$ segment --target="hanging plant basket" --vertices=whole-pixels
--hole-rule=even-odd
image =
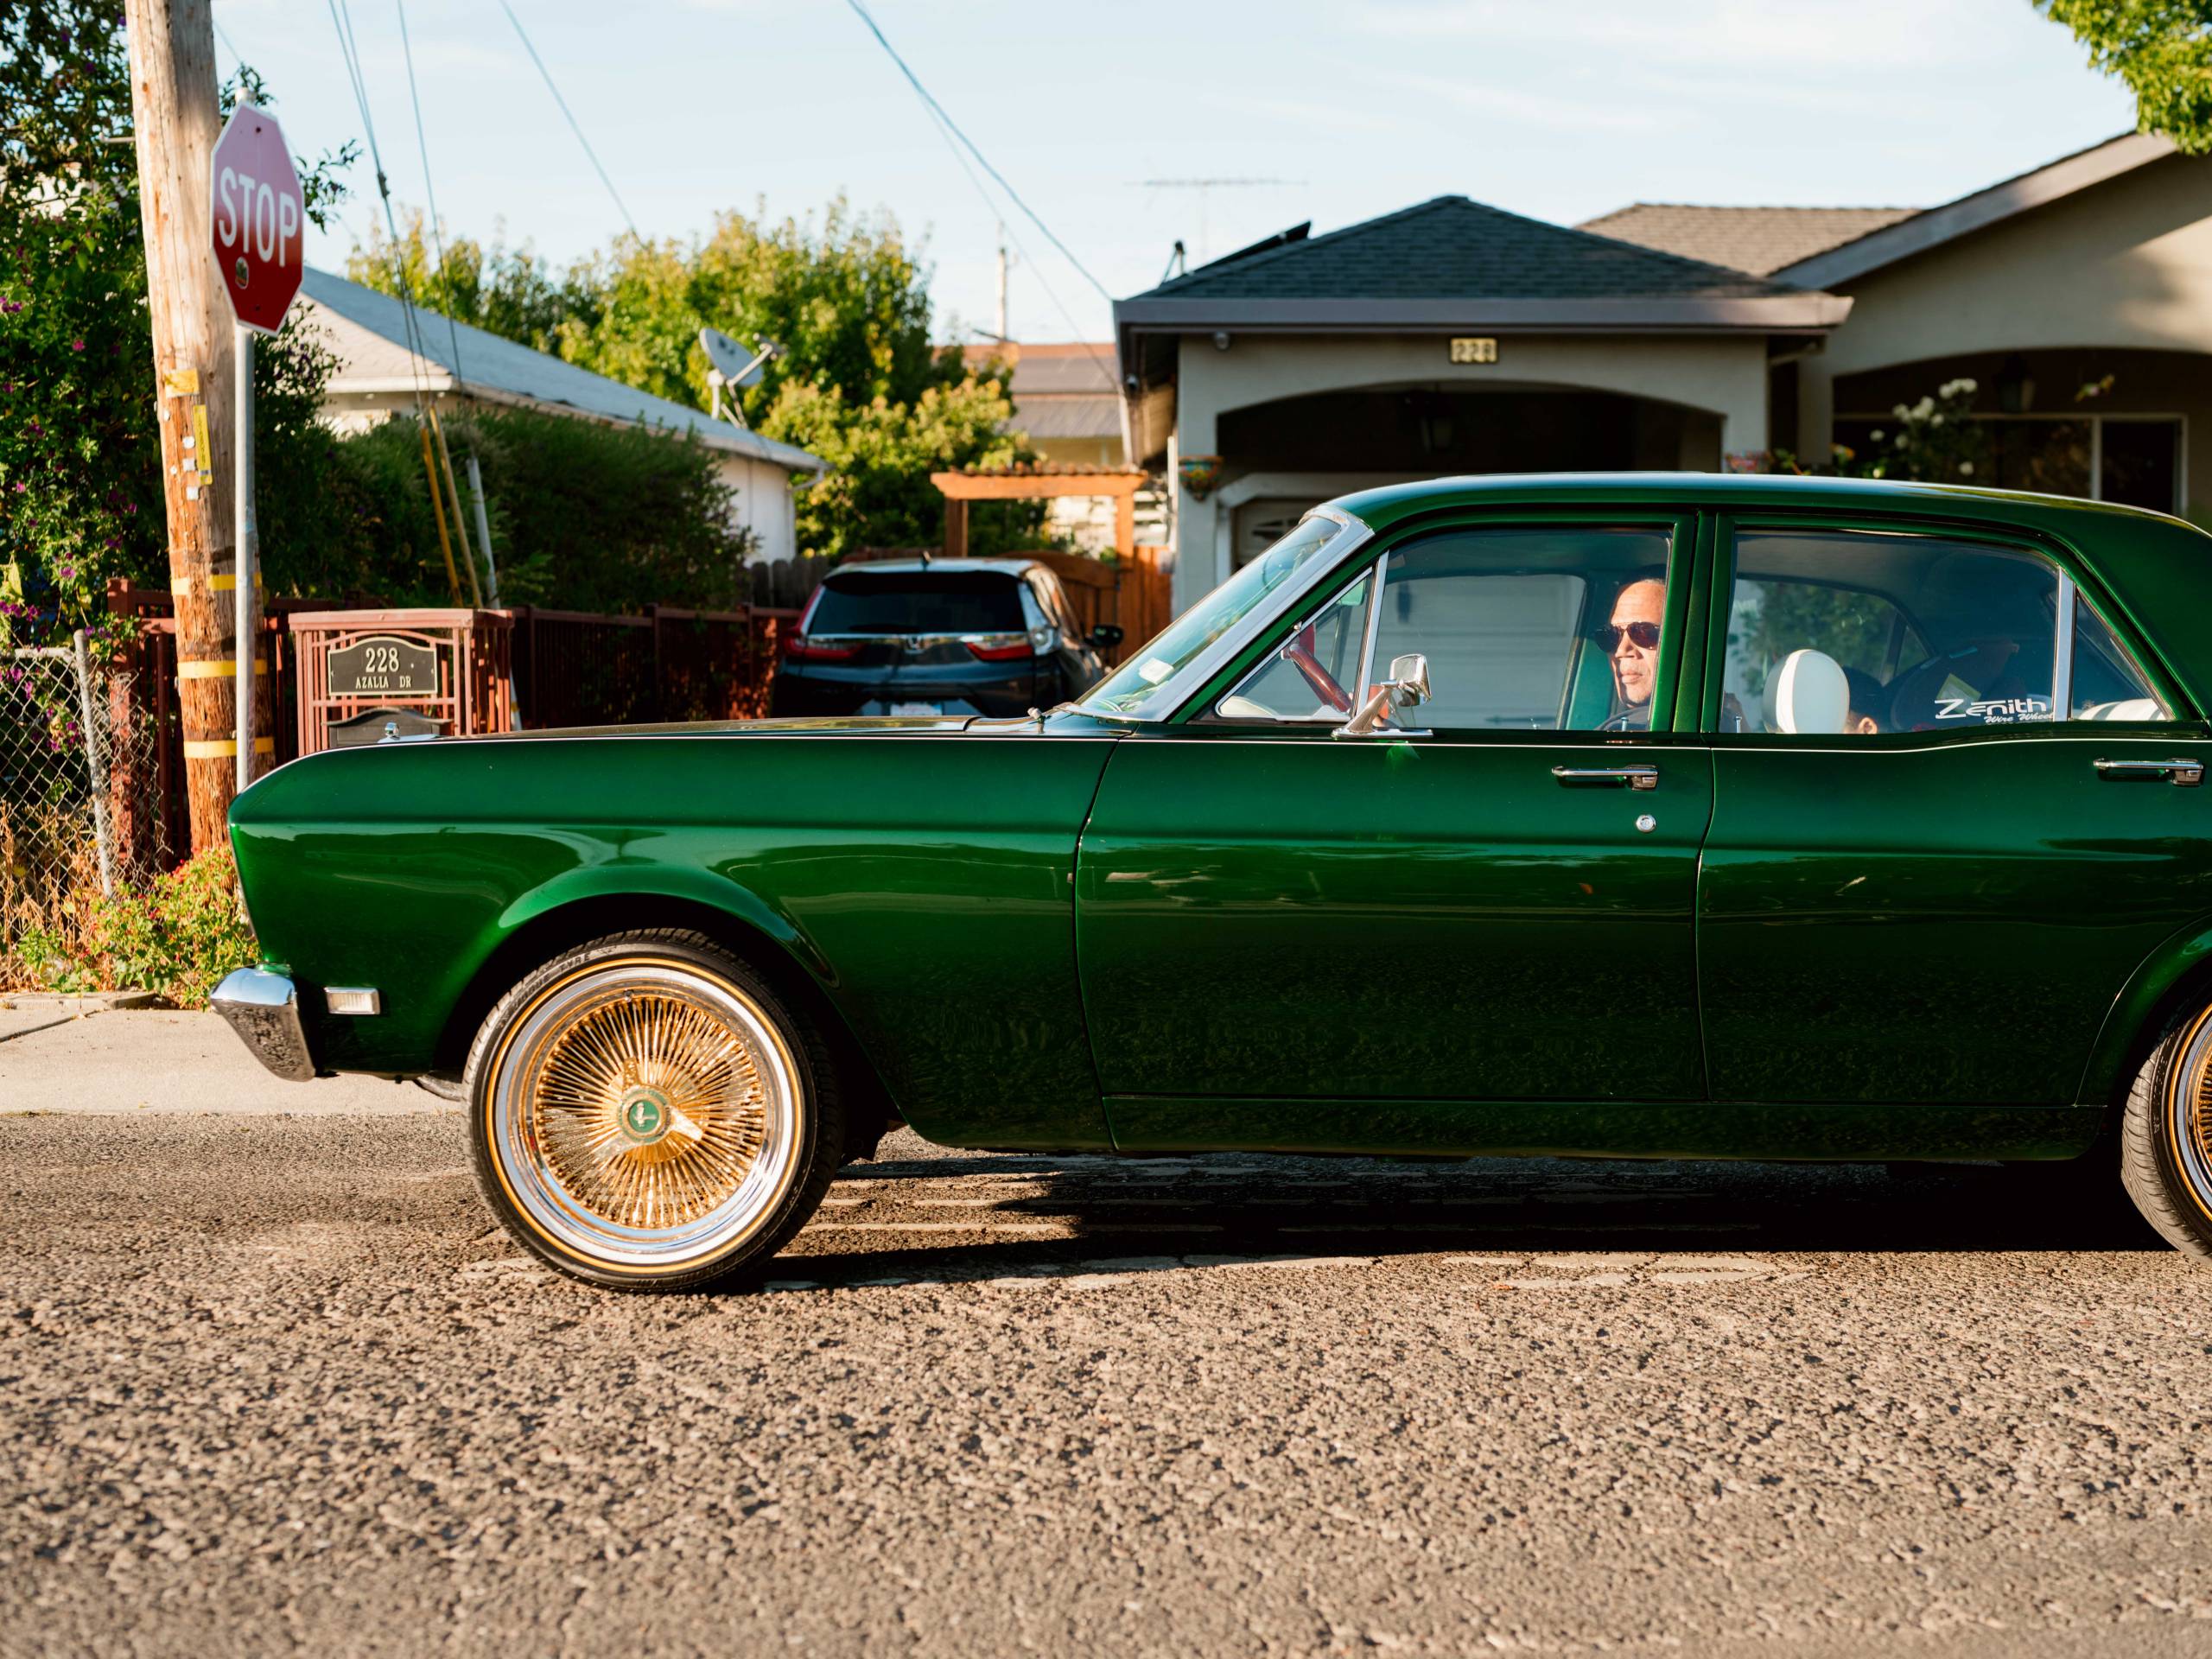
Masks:
[[[1205,500],[1218,484],[1224,460],[1219,454],[1192,454],[1180,457],[1179,470],[1183,486],[1196,500]]]

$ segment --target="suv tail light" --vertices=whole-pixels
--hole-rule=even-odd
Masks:
[[[859,655],[861,648],[858,645],[830,645],[810,640],[802,634],[795,633],[785,637],[784,649],[788,657],[800,661],[839,662],[852,660]]]
[[[1020,660],[1045,655],[1051,650],[1054,635],[1052,628],[1046,626],[1030,630],[1025,633],[1006,633],[969,637],[963,641],[970,653],[979,660],[995,662]]]

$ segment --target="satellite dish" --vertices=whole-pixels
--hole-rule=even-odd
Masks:
[[[759,383],[764,364],[773,353],[772,346],[751,354],[729,335],[710,327],[701,328],[698,340],[714,371],[723,384],[744,388]]]

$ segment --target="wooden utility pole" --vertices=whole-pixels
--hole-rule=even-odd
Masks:
[[[220,127],[210,0],[124,0],[132,81],[134,126],[155,366],[192,846],[194,852],[226,842],[226,814],[236,788],[234,443],[236,440],[232,313],[219,289],[210,247],[210,157]],[[272,730],[265,717],[254,723],[257,733]]]

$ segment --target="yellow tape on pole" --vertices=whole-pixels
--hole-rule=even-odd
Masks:
[[[187,760],[198,760],[235,757],[236,752],[236,739],[188,740],[182,744]],[[274,737],[263,737],[255,739],[254,752],[257,754],[274,754]]]
[[[226,678],[234,677],[236,670],[235,659],[210,659],[179,664],[178,675],[180,679]],[[256,674],[266,674],[269,671],[267,661],[257,660],[254,665]]]
[[[207,585],[211,592],[235,591],[236,582],[235,575],[216,575],[207,578]],[[189,594],[194,579],[189,576],[172,577],[170,587],[173,595],[182,596]],[[257,570],[254,585],[257,592],[264,588],[260,575]]]

